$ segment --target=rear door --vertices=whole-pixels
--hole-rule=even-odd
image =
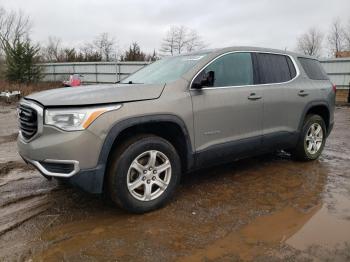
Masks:
[[[259,82],[264,99],[263,122],[263,147],[268,150],[276,148],[288,146],[288,144],[293,144],[293,139],[295,135],[296,128],[291,119],[295,119],[301,112],[303,108],[302,106],[296,106],[295,102],[305,97],[298,96],[298,92],[302,92],[298,85],[299,84],[292,80],[297,77],[297,72],[291,57],[283,54],[267,53],[256,53],[256,62],[259,73]]]
[[[257,149],[261,142],[263,102],[261,90],[254,85],[254,70],[251,53],[247,52],[234,52],[222,56],[216,59],[200,72],[193,82],[195,82],[203,75],[213,71],[214,81],[210,86],[205,86],[199,90],[191,89],[191,94],[193,106],[195,138],[195,142],[196,148],[199,153],[198,158],[199,164],[203,164],[210,159],[216,156],[223,160],[228,156],[233,157],[236,155],[241,155]]]

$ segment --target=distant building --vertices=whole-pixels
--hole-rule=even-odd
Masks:
[[[343,103],[350,102],[350,95],[349,91],[350,81],[350,51],[345,52],[339,52],[338,54],[343,56],[343,57],[321,60],[321,63],[328,75],[332,83],[336,84],[337,88],[337,95],[336,99],[338,103]],[[348,57],[344,57],[347,53]]]
[[[350,57],[350,51],[341,51],[336,53],[336,58],[343,58]]]

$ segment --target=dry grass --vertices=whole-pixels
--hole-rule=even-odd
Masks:
[[[50,89],[62,87],[62,84],[59,82],[41,82],[33,84],[27,84],[29,85],[23,84],[13,84],[3,80],[0,80],[0,92],[7,91],[19,91],[21,92],[21,96],[25,96],[35,92],[37,92]]]

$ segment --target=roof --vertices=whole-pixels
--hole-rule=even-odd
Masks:
[[[194,52],[188,53],[185,55],[196,55],[208,53],[222,54],[222,53],[238,51],[247,51],[251,52],[255,51],[262,52],[276,53],[281,54],[285,54],[297,57],[303,57],[316,59],[313,57],[285,50],[276,49],[260,47],[246,46],[233,46],[231,47],[218,48],[212,49],[202,50]]]

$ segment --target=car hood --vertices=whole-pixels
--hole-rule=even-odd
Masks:
[[[165,85],[163,84],[156,85],[136,84],[113,84],[109,85],[91,85],[75,87],[59,88],[40,92],[29,95],[24,99],[34,100],[45,106],[71,106],[86,105],[103,104],[134,101],[155,99],[159,97],[161,94]]]

